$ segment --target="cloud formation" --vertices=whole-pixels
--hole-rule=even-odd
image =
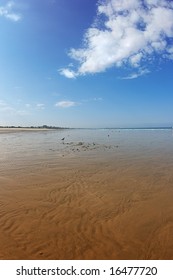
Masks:
[[[58,102],[54,105],[57,107],[66,108],[73,107],[78,105],[78,103],[73,101],[63,101],[65,100]]]
[[[147,62],[150,62],[159,55],[159,58],[168,59],[173,59],[173,49],[172,45],[173,41],[173,1],[163,0],[99,0],[97,7],[97,16],[94,23],[85,33],[82,47],[78,49],[72,48],[69,52],[69,57],[77,61],[77,66],[75,70],[68,68],[60,69],[60,74],[61,74],[68,78],[74,78],[81,75],[92,74],[102,72],[111,67],[120,67],[127,66],[131,69],[135,70],[137,74],[132,74],[131,79],[147,73]]]
[[[4,17],[9,20],[16,22],[20,20],[21,20],[22,17],[21,16],[19,13],[14,12],[15,4],[13,1],[9,1],[5,6],[0,6],[0,16]]]

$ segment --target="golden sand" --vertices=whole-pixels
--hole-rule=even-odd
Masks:
[[[0,179],[0,259],[109,259],[173,259],[173,175],[171,171],[173,166],[158,162],[154,167],[152,161],[147,163],[146,159],[133,161],[129,157],[124,162],[112,157],[99,158],[83,157],[75,155],[77,157],[63,157],[57,162],[48,161],[46,165],[41,163],[26,167],[18,166],[12,170],[2,172]]]

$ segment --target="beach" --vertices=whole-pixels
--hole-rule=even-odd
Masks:
[[[173,259],[173,162],[173,138],[171,130],[107,130],[69,130],[62,131],[43,131],[24,133],[22,131],[13,133],[3,132],[0,136],[0,254],[0,260],[19,259],[33,260],[37,259],[54,260],[99,260],[126,259],[149,260],[154,259],[158,260]]]

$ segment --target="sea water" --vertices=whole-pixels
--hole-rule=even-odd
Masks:
[[[56,130],[22,132],[0,133],[0,170],[10,169],[13,166],[30,163],[30,165],[36,161],[49,159],[50,160],[58,160],[63,154],[65,157],[72,156],[76,156],[74,147],[80,143],[86,145],[90,145],[85,151],[76,149],[79,152],[77,156],[86,156],[95,157],[108,154],[113,157],[123,159],[131,157],[132,161],[135,157],[140,158],[151,158],[160,161],[173,162],[173,129],[58,129]],[[93,149],[93,145],[95,145],[95,149]]]

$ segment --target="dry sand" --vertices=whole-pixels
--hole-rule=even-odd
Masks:
[[[82,147],[87,145],[79,144],[73,147],[73,156],[63,156],[57,161],[48,159],[46,163],[38,160],[27,166],[18,165],[9,171],[4,169],[0,178],[0,259],[109,259],[173,259],[173,182],[172,165],[168,163],[154,162],[145,158],[132,160],[130,157],[123,160],[112,156],[106,151],[104,157],[92,157],[92,148],[89,153],[84,155]]]

